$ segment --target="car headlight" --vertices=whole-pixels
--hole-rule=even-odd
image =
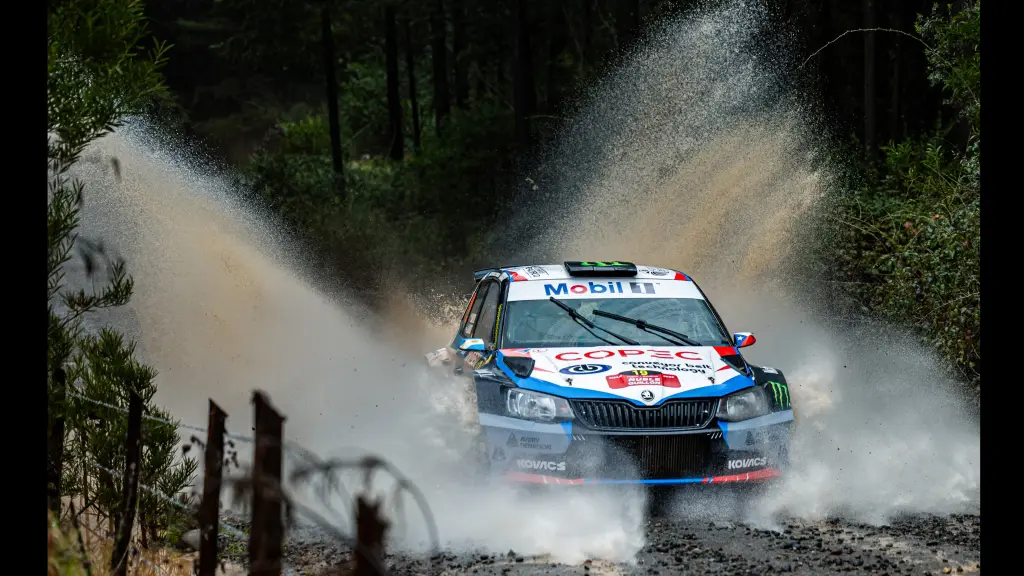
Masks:
[[[761,387],[755,387],[721,398],[718,414],[718,419],[725,421],[741,421],[767,414],[770,410],[767,397]]]
[[[513,417],[531,420],[544,421],[559,421],[573,418],[573,413],[566,399],[517,388],[513,388],[506,391],[505,396],[507,413]]]

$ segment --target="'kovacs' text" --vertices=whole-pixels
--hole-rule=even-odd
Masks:
[[[566,467],[565,462],[560,462],[520,459],[516,461],[517,466],[522,469],[542,470],[559,471],[565,471]]]
[[[728,461],[728,469],[743,469],[758,466],[766,466],[767,459],[763,457],[760,458],[742,459],[732,460]]]

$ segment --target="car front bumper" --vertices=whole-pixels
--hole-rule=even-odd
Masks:
[[[779,476],[787,463],[792,410],[787,410],[740,422],[726,423],[715,420],[705,427],[694,430],[627,430],[591,429],[577,422],[545,424],[490,414],[480,414],[480,423],[492,474],[512,482],[563,485],[598,484],[647,484],[658,485],[765,481]]]

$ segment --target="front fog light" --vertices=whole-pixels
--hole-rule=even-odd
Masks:
[[[568,403],[565,399],[535,392],[515,388],[506,390],[506,408],[509,415],[518,418],[532,420],[547,421],[564,420],[573,418],[573,413]]]
[[[767,399],[762,388],[757,387],[739,392],[726,397],[721,400],[718,415],[718,419],[725,421],[741,421],[767,414],[769,410]]]

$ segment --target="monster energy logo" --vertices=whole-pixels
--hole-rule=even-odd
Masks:
[[[768,383],[768,385],[772,391],[775,405],[785,409],[790,408],[790,398],[787,384],[772,381]]]

